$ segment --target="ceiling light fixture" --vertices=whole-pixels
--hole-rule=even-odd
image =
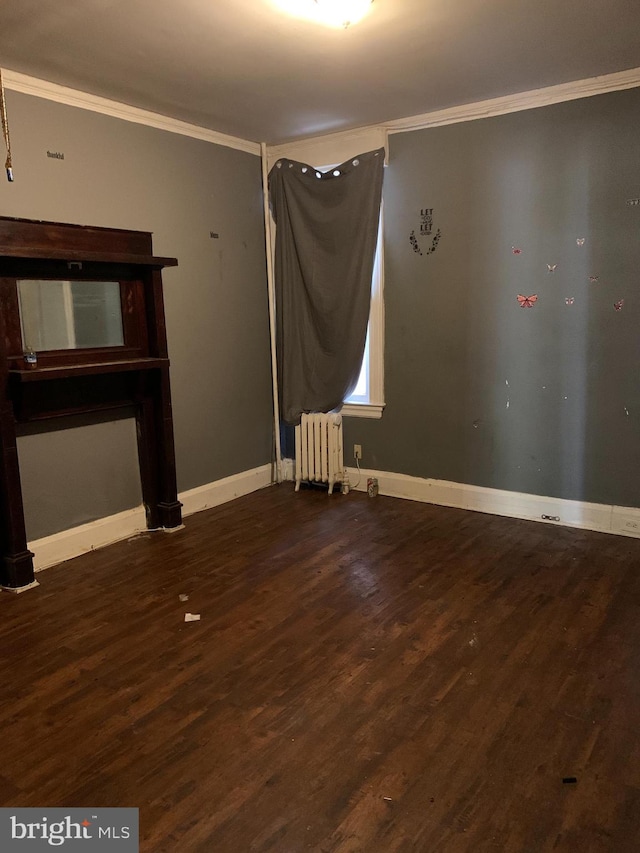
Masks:
[[[347,28],[351,25],[360,21],[368,12],[373,0],[314,0],[321,17],[324,22],[331,26]]]
[[[303,18],[333,28],[346,28],[360,21],[368,12],[374,0],[271,0],[284,11],[294,17]]]

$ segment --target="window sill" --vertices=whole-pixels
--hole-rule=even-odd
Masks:
[[[381,419],[385,405],[384,404],[360,403],[344,403],[340,411],[343,416],[352,417],[358,417],[374,419]]]

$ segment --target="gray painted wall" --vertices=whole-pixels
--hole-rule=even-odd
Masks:
[[[629,206],[626,200],[640,197],[640,90],[635,89],[489,119],[390,136],[390,163],[385,176],[386,410],[380,422],[346,418],[345,437],[346,458],[350,458],[354,441],[362,444],[364,467],[536,494],[640,507],[640,206]],[[433,208],[433,235],[419,237],[421,209]],[[539,296],[534,308],[520,308],[516,294]],[[437,228],[443,233],[436,251],[427,253]],[[409,239],[412,229],[423,255],[414,252]],[[615,301],[625,299],[622,311],[613,310]],[[549,274],[547,264],[558,264]]]
[[[258,156],[10,91],[7,98],[16,182],[0,181],[0,215],[151,231],[156,255],[177,256],[180,265],[163,273],[171,373],[179,491],[187,489],[270,462],[272,444],[270,366],[260,163]],[[18,440],[29,540],[139,505],[141,499],[132,421],[115,421],[111,424],[83,425],[60,431],[34,432]],[[64,153],[64,160],[47,158],[47,151]]]

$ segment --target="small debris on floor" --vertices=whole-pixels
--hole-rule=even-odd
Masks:
[[[564,785],[565,784],[573,784],[577,783],[577,778],[573,776],[569,777],[563,777],[562,781]]]
[[[181,594],[179,595],[179,599],[181,602],[185,602],[189,600],[189,595],[185,594]]]
[[[383,800],[388,801],[392,801],[392,798],[390,797],[383,797]]]
[[[200,621],[200,614],[187,613],[186,612],[184,621],[189,622]]]

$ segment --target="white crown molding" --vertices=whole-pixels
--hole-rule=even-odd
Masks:
[[[87,110],[135,123],[220,145],[260,156],[260,144],[238,138],[149,111],[46,81],[17,72],[3,69],[3,80],[6,89]]]
[[[267,147],[269,167],[280,157],[329,163],[342,162],[360,151],[386,146],[386,134],[405,132],[495,116],[640,86],[640,67],[628,70],[435,111],[377,124]],[[22,93],[202,140],[260,156],[260,144],[228,135],[139,108],[46,81],[7,69],[2,69],[5,88]]]
[[[387,135],[463,122],[525,110],[640,86],[640,67],[627,70],[481,101],[475,102],[359,128],[267,146],[269,169],[281,156],[319,165],[342,162],[360,151],[384,146],[388,156]]]
[[[347,469],[352,490],[367,491],[367,477],[374,477],[378,479],[380,494],[400,498],[498,515],[632,537],[640,537],[640,508],[605,505],[509,491],[368,469],[361,469],[358,483],[358,469],[351,467]]]
[[[29,542],[27,547],[34,552],[34,569],[39,571],[98,548],[147,532],[144,508],[140,506],[135,508]],[[187,516],[199,511],[210,508],[270,485],[272,481],[272,465],[266,464],[181,493],[178,497],[183,504],[183,515]],[[169,529],[157,532],[173,532]]]
[[[619,91],[640,86],[640,67],[628,70],[515,94],[458,106],[387,122],[385,126],[389,133],[398,133],[457,123],[526,110],[615,91]]]

